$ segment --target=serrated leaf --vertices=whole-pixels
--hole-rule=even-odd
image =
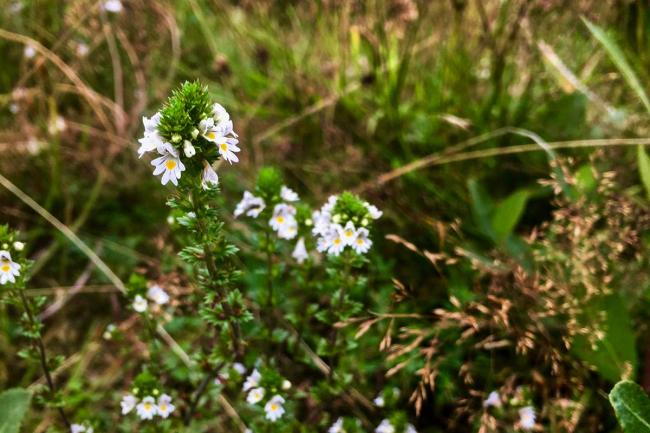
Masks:
[[[599,43],[604,47],[610,58],[615,65],[622,74],[628,84],[637,95],[642,102],[649,114],[650,112],[650,101],[637,76],[625,57],[622,51],[615,41],[607,35],[603,29],[583,17],[582,19],[589,30]]]
[[[609,395],[610,402],[615,410],[618,419],[625,433],[650,433],[650,399],[642,388],[633,382],[629,381],[621,381],[615,385]]]
[[[0,433],[19,433],[21,423],[29,407],[32,395],[30,391],[20,388],[16,388],[5,391],[0,394]]]
[[[637,149],[637,158],[639,173],[648,198],[650,199],[650,159],[644,149],[640,144]]]

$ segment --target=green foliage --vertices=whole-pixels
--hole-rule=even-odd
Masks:
[[[629,381],[621,381],[614,386],[609,395],[609,400],[615,411],[618,419],[625,433],[646,433],[650,432],[650,399],[642,388],[633,382]]]
[[[29,390],[16,388],[4,391],[0,395],[0,433],[19,433],[21,424],[29,408],[32,394]]]
[[[163,138],[176,145],[180,144],[185,140],[195,141],[196,137],[195,129],[200,121],[211,115],[211,107],[210,97],[206,87],[198,81],[192,82],[184,82],[180,88],[173,91],[167,102],[161,111],[162,116],[158,130]]]

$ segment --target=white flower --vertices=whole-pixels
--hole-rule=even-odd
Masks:
[[[15,241],[13,244],[14,249],[17,251],[23,251],[25,245],[23,242]]]
[[[416,429],[415,428],[412,424],[407,424],[406,430],[405,433],[417,433]]]
[[[156,176],[162,174],[161,183],[162,185],[166,185],[170,180],[174,185],[178,186],[178,181],[181,177],[181,172],[185,170],[185,167],[181,161],[176,150],[168,143],[163,144],[165,145],[159,147],[158,150],[161,156],[150,162],[155,168],[153,175]]]
[[[78,42],[76,45],[76,49],[77,55],[81,57],[85,57],[88,54],[90,50],[87,44],[82,42]]]
[[[298,239],[298,240],[292,253],[292,257],[300,264],[301,264],[310,257],[308,254],[303,237]]]
[[[162,138],[158,133],[157,129],[161,119],[161,114],[157,111],[151,118],[143,117],[143,124],[145,129],[144,133],[144,137],[139,139],[140,147],[138,150],[139,157],[142,157],[144,153],[152,151],[162,146],[164,142]]]
[[[289,202],[294,202],[299,200],[299,197],[297,193],[291,189],[286,186],[282,186],[281,189],[280,195],[283,200]]]
[[[273,215],[269,222],[269,223],[273,230],[278,232],[279,236],[290,240],[295,234],[289,237],[287,231],[293,227],[295,227],[297,234],[297,224],[295,218],[296,210],[293,206],[282,203],[276,205],[273,211]]]
[[[366,228],[360,227],[356,232],[355,238],[353,242],[352,247],[358,254],[364,254],[369,250],[372,245],[372,241],[368,237],[369,233]]]
[[[157,407],[154,398],[150,396],[144,398],[136,407],[136,412],[140,419],[145,420],[151,420],[157,413]]]
[[[289,390],[292,386],[291,381],[284,379],[281,386],[284,391]]]
[[[286,412],[282,406],[285,401],[284,398],[278,395],[273,396],[266,404],[264,408],[266,414],[266,418],[272,422],[274,422],[282,416]]]
[[[346,245],[344,239],[344,230],[339,224],[334,224],[330,233],[330,245],[327,251],[330,255],[338,256],[343,250]]]
[[[86,428],[84,425],[78,424],[72,424],[70,427],[70,433],[82,433],[86,432]]]
[[[339,417],[332,425],[328,430],[328,433],[345,433],[345,431],[343,428],[343,418]]]
[[[117,13],[121,12],[123,8],[122,4],[120,0],[108,0],[104,2],[103,7],[105,11],[113,13]]]
[[[238,162],[239,160],[235,153],[240,151],[240,149],[237,145],[239,141],[238,139],[230,137],[223,135],[217,135],[214,141],[216,143],[219,152],[223,159],[231,164],[234,162]]]
[[[342,235],[343,240],[346,246],[351,246],[353,245],[357,235],[357,231],[356,230],[353,223],[350,221],[348,221],[343,230]]]
[[[242,363],[236,362],[234,363],[233,363],[232,367],[239,375],[243,376],[246,372],[246,368]]]
[[[289,240],[294,238],[298,232],[298,224],[294,217],[292,216],[287,219],[287,223],[278,230],[278,235],[280,238]]]
[[[135,311],[139,313],[142,313],[147,310],[148,304],[147,300],[140,295],[136,295],[133,303],[132,306]]]
[[[252,373],[246,379],[244,384],[243,385],[243,391],[247,391],[258,386],[261,379],[261,375],[257,369],[254,369]]]
[[[166,394],[162,394],[158,399],[158,403],[156,409],[157,414],[163,418],[167,418],[175,409],[175,406],[171,402],[171,397]]]
[[[322,211],[314,211],[312,214],[312,219],[314,223],[314,227],[311,232],[315,235],[319,235],[324,236],[330,228],[331,224],[331,217],[329,213],[324,212]]]
[[[8,282],[15,283],[15,277],[20,276],[20,271],[21,265],[13,261],[9,252],[1,249],[0,254],[0,284],[5,284]]]
[[[519,409],[520,422],[521,427],[526,430],[530,430],[534,428],[536,419],[536,415],[533,406],[527,406]]]
[[[137,403],[137,398],[130,394],[128,394],[124,396],[123,397],[120,403],[122,416],[123,415],[125,415],[131,412],[135,407]]]
[[[202,179],[201,184],[203,189],[206,190],[213,186],[216,187],[220,181],[216,172],[208,162],[204,160],[203,163]]]
[[[168,294],[158,285],[154,285],[148,289],[147,293],[147,297],[159,305],[163,305],[168,303],[170,298]]]
[[[193,157],[196,153],[196,151],[193,145],[192,144],[189,140],[185,140],[184,143],[183,147],[184,155],[189,158]]]
[[[28,59],[30,59],[34,57],[36,55],[36,51],[34,47],[33,46],[28,44],[29,45],[26,45],[23,52],[23,56]]]
[[[488,396],[488,398],[484,400],[483,405],[483,407],[501,407],[502,403],[498,392],[496,391],[492,391]]]
[[[217,127],[221,126],[221,127],[230,121],[230,116],[226,109],[222,105],[218,103],[213,103],[213,121],[216,122]]]
[[[261,401],[263,398],[265,394],[265,389],[261,387],[257,387],[259,388],[254,388],[249,391],[247,398],[247,402],[250,404],[255,404]]]
[[[377,208],[377,207],[366,202],[364,204],[369,214],[372,219],[379,219],[383,214],[384,213]]]
[[[198,128],[201,135],[207,140],[213,142],[215,141],[221,130],[216,126],[213,118],[207,118],[200,121]]]
[[[384,407],[385,405],[385,401],[383,396],[382,395],[378,395],[373,401],[374,404],[378,407]]]
[[[388,419],[384,419],[375,430],[375,433],[395,433],[395,429],[394,427]]]
[[[234,216],[237,217],[245,213],[248,216],[255,218],[263,211],[265,207],[265,203],[263,199],[255,196],[251,193],[249,191],[245,191],[242,199],[237,205],[234,212]]]

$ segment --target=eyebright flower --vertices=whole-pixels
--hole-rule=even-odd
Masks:
[[[274,422],[281,417],[285,412],[283,406],[285,399],[279,395],[275,395],[267,402],[264,409],[266,414],[266,418],[272,422]]]
[[[343,229],[342,236],[343,241],[346,246],[353,246],[356,236],[357,232],[355,228],[353,223],[349,220],[346,225]]]
[[[108,0],[104,2],[103,7],[105,11],[113,13],[117,13],[121,12],[123,8],[122,4],[120,0]]]
[[[140,295],[136,295],[133,302],[132,306],[135,311],[139,313],[143,313],[147,310],[148,304],[147,300]]]
[[[154,285],[148,289],[147,293],[147,297],[159,305],[163,305],[168,303],[170,298],[168,294],[158,285]]]
[[[135,407],[137,403],[137,398],[130,394],[128,394],[124,396],[123,397],[120,403],[122,416],[123,415],[125,415],[131,412]]]
[[[521,427],[525,430],[530,430],[534,428],[536,420],[536,416],[534,408],[531,406],[527,406],[519,409],[520,422]]]
[[[487,408],[488,407],[501,407],[502,403],[498,392],[496,391],[492,391],[488,396],[488,397],[483,403],[483,407]]]
[[[405,433],[417,433],[416,429],[415,428],[412,424],[408,424],[406,428]]]
[[[395,429],[394,427],[388,419],[384,419],[375,430],[375,433],[395,433]]]
[[[300,237],[298,240],[292,253],[292,257],[300,264],[301,264],[310,257],[309,256],[305,245],[304,238]]]
[[[344,229],[338,224],[334,224],[331,231],[329,235],[329,243],[328,254],[332,255],[337,256],[342,252],[346,245],[346,242],[344,238]]]
[[[368,237],[369,233],[367,229],[362,227],[357,230],[352,243],[352,248],[359,254],[364,254],[369,250],[372,245],[372,241]]]
[[[373,401],[374,404],[378,407],[384,407],[385,403],[384,397],[382,395],[378,395]]]
[[[283,200],[287,202],[294,202],[299,200],[299,197],[297,193],[291,189],[286,186],[282,186],[281,189],[280,195],[282,199]]]
[[[216,123],[217,127],[224,127],[230,120],[230,116],[226,109],[222,105],[218,103],[213,103],[213,119]],[[236,136],[238,135],[232,133]]]
[[[240,151],[240,149],[237,145],[239,140],[235,138],[222,135],[217,135],[214,141],[217,145],[219,153],[222,157],[225,160],[231,164],[234,162],[235,163],[240,161],[235,153]]]
[[[158,403],[156,409],[156,413],[163,418],[167,418],[175,409],[175,406],[171,402],[171,397],[166,394],[162,394],[158,399]]]
[[[295,218],[296,211],[296,207],[283,203],[274,206],[273,215],[269,222],[270,225],[274,231],[278,232],[278,237],[285,239],[291,239],[297,235],[297,222]]]
[[[345,433],[345,431],[343,428],[343,418],[339,417],[332,425],[328,430],[328,433]]]
[[[141,146],[138,150],[139,157],[143,157],[144,153],[152,151],[163,145],[164,141],[157,131],[161,118],[161,113],[157,111],[151,118],[143,117],[143,124],[145,129],[144,133],[144,137],[138,140]]]
[[[9,252],[5,250],[0,250],[0,284],[5,284],[8,282],[15,283],[15,277],[19,277],[21,265],[13,261]]]
[[[232,368],[241,376],[243,376],[246,372],[246,368],[242,363],[236,362],[234,364],[233,362]]]
[[[174,185],[178,186],[178,181],[181,177],[181,172],[185,170],[185,166],[180,159],[177,151],[169,143],[165,143],[163,146],[159,146],[158,150],[161,156],[151,161],[151,164],[156,167],[153,173],[156,176],[162,174],[161,183],[162,185],[166,185],[170,180]]]
[[[72,424],[70,427],[70,433],[93,433],[93,428],[89,426],[82,424]]]
[[[245,191],[242,199],[237,205],[234,212],[234,216],[237,217],[245,213],[248,216],[255,218],[257,218],[261,212],[265,209],[265,203],[263,199],[255,196],[251,193],[249,191]]]
[[[212,187],[216,187],[220,181],[216,172],[208,162],[204,160],[203,163],[202,179],[201,184],[203,189],[206,190]]]
[[[254,369],[252,373],[246,379],[243,385],[243,391],[245,392],[249,390],[258,386],[261,379],[261,375],[257,369]]]
[[[255,404],[261,401],[263,398],[265,394],[265,389],[261,387],[257,387],[259,388],[254,388],[249,391],[247,398],[247,402],[251,404]]]
[[[154,397],[149,396],[144,398],[143,398],[141,402],[136,406],[136,411],[138,416],[143,420],[151,420],[157,413],[157,408]]]

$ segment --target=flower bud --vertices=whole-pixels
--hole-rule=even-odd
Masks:
[[[292,385],[291,382],[285,379],[282,383],[282,389],[285,390],[285,391],[290,389]]]
[[[22,251],[24,248],[25,244],[22,242],[17,241],[13,243],[13,246],[16,251]]]
[[[190,158],[196,154],[196,151],[194,147],[190,141],[186,140],[185,139],[183,150],[184,148],[184,153],[186,157]]]
[[[200,132],[197,128],[194,128],[191,133],[192,138],[195,139],[197,138]]]
[[[173,134],[171,138],[171,141],[174,143],[179,143],[182,139],[181,135],[177,134]]]
[[[340,224],[341,219],[341,215],[339,214],[335,214],[332,218],[333,222],[338,224],[339,222]]]

